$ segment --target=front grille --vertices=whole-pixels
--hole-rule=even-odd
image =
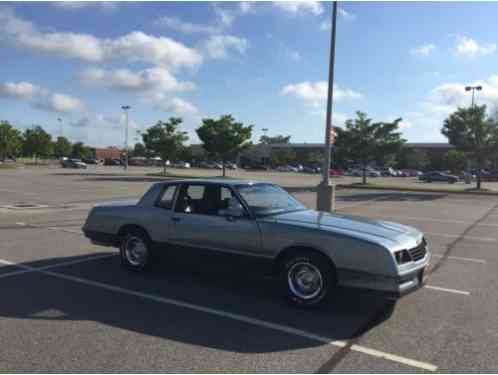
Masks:
[[[426,242],[424,238],[423,241],[416,247],[408,250],[409,253],[413,261],[418,261],[424,258],[426,254],[427,250],[426,249]]]

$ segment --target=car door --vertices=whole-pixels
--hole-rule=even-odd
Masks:
[[[171,218],[173,225],[171,232],[171,241],[183,246],[202,248],[225,252],[252,255],[261,255],[261,245],[259,227],[255,220],[248,215],[238,218],[232,218],[220,215],[220,211],[224,208],[230,198],[235,197],[229,187],[213,184],[192,183],[183,185],[180,189],[173,214]]]
[[[145,220],[147,220],[145,224],[152,240],[161,243],[168,243],[170,240],[170,236],[173,225],[171,219],[173,212],[173,207],[178,188],[177,184],[162,186],[152,207],[148,208]]]

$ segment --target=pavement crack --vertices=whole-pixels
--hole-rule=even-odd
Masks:
[[[484,213],[484,215],[479,218],[473,223],[464,230],[455,240],[448,244],[445,251],[441,255],[440,259],[436,262],[432,268],[427,271],[428,276],[432,274],[438,270],[443,264],[445,264],[448,259],[452,253],[457,244],[465,238],[467,234],[482,222],[488,218],[494,212],[497,207],[498,209],[498,203],[497,203]]]

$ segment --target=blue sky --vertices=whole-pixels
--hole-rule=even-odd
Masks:
[[[131,144],[137,131],[153,125],[157,120],[177,115],[184,119],[184,130],[189,131],[192,143],[197,142],[194,130],[203,117],[214,117],[230,113],[243,123],[254,124],[254,142],[266,127],[269,135],[291,135],[294,142],[319,142],[323,139],[330,30],[331,2],[272,3],[268,2],[168,3],[12,3],[0,3],[0,119],[8,120],[21,129],[34,124],[41,124],[55,136],[59,134],[58,117],[63,119],[65,136],[96,146],[123,145],[123,132],[121,104],[131,104]],[[463,90],[466,84],[480,83],[484,87],[477,100],[493,110],[498,102],[498,23],[498,3],[380,3],[340,2],[337,35],[334,124],[339,126],[357,110],[365,111],[375,120],[392,120],[401,116],[404,137],[413,142],[446,141],[439,133],[443,119],[459,105],[470,105],[470,95]]]

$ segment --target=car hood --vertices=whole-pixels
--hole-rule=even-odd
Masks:
[[[349,236],[363,239],[391,247],[395,244],[401,244],[411,246],[416,246],[422,239],[422,233],[415,228],[396,223],[385,221],[369,219],[355,216],[335,214],[312,210],[305,210],[275,215],[273,218],[276,222],[305,227],[311,227],[322,230],[349,235]]]

